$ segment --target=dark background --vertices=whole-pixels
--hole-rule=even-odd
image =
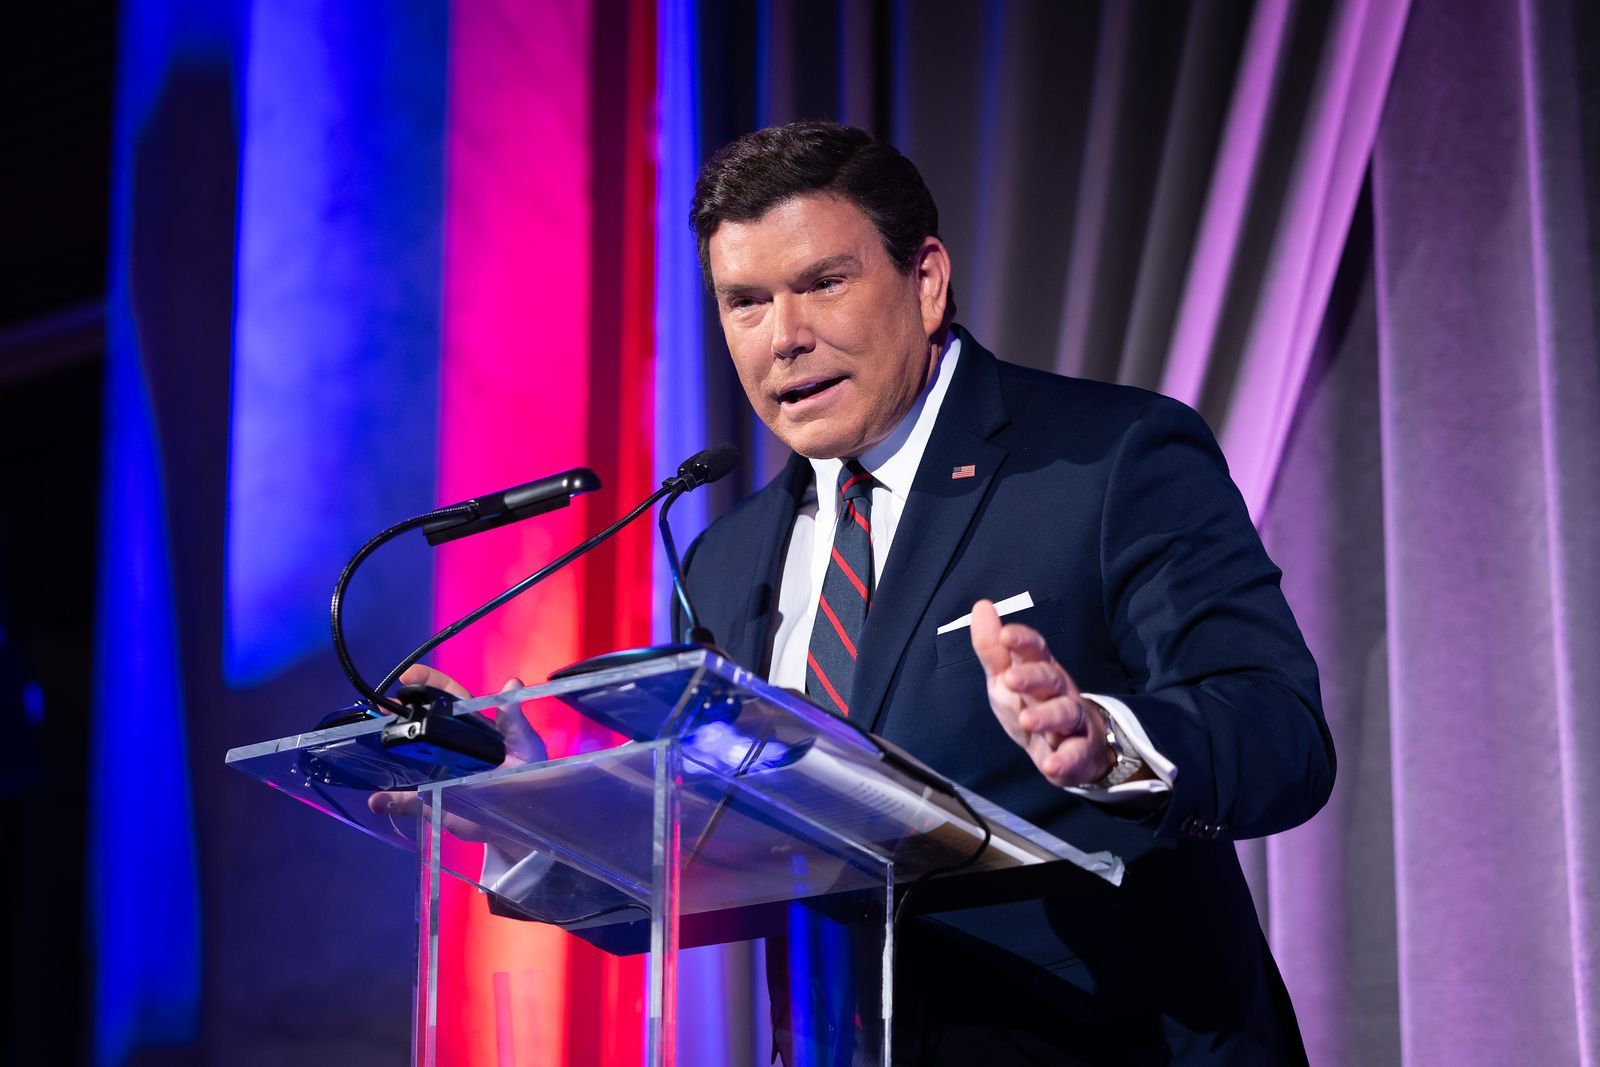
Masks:
[[[0,1060],[15,1064],[80,1061],[86,1053],[88,984],[83,885],[95,552],[102,416],[101,389],[116,12],[110,4],[6,4],[0,22],[0,99],[6,100],[0,166],[0,256],[0,488],[0,730],[0,848],[13,875],[0,881],[6,976]]]

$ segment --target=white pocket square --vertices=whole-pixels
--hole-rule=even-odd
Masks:
[[[1023,610],[1033,606],[1031,596],[1027,591],[996,602],[995,607],[999,615],[1003,616]],[[968,613],[939,627],[935,633],[942,634],[970,626],[972,616]]]

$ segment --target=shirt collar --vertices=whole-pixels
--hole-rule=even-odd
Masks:
[[[952,328],[947,332],[948,340],[932,382],[886,439],[861,454],[859,460],[881,486],[903,503],[907,498],[960,355],[961,340]],[[816,487],[836,485],[843,459],[810,459]]]

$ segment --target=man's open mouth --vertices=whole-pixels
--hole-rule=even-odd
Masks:
[[[806,383],[781,393],[780,400],[784,403],[795,403],[822,392],[844,380],[842,376]]]

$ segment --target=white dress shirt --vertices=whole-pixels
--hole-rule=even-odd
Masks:
[[[836,486],[843,459],[810,460],[814,476],[796,517],[783,567],[772,635],[770,682],[781,687],[804,691],[806,682],[806,658],[821,591],[831,553],[832,532],[837,516],[837,493],[818,494],[817,486]],[[871,533],[874,588],[886,564],[915,476],[960,356],[960,340],[953,333],[929,387],[887,439],[856,458],[875,478],[871,499]],[[1169,791],[1178,769],[1154,747],[1129,706],[1112,696],[1083,694],[1105,710],[1122,740],[1149,766],[1156,778],[1127,782],[1104,790],[1072,787],[1069,791],[1091,799],[1108,802]],[[973,693],[974,703],[987,703],[982,691]],[[994,590],[992,600],[1010,594],[1011,590]]]

